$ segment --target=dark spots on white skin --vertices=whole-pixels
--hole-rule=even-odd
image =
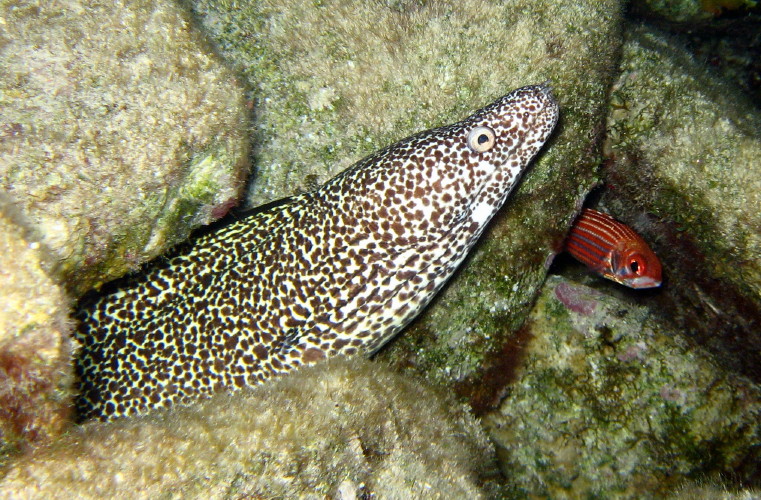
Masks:
[[[416,316],[455,271],[555,125],[558,109],[548,89],[540,85],[516,90],[456,124],[420,133],[394,144],[361,161],[316,190],[202,236],[149,266],[145,272],[107,286],[103,294],[82,301],[78,314],[80,325],[76,336],[83,346],[76,363],[81,392],[76,404],[81,418],[107,419],[190,402],[218,391],[251,385],[334,354],[373,353]]]

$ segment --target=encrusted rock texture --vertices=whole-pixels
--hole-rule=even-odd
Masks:
[[[27,222],[4,195],[0,195],[0,279],[3,283],[0,287],[0,464],[16,452],[48,442],[64,430],[68,423],[72,372],[70,363],[73,346],[70,336],[72,323],[68,316],[71,301],[62,288],[48,273],[50,263],[42,245],[34,233],[26,226]]]
[[[0,363],[1,388],[0,435],[4,453],[49,439],[65,428],[72,379],[71,354],[75,347],[69,339],[71,300],[86,290],[121,275],[187,237],[191,229],[220,216],[231,207],[242,189],[248,163],[247,107],[241,87],[198,30],[191,26],[189,13],[173,3],[149,1],[101,3],[84,0],[64,3],[0,1],[0,187],[2,191],[3,255]]]
[[[255,139],[257,164],[248,199],[254,205],[320,184],[367,154],[414,132],[455,121],[515,87],[549,81],[564,113],[557,133],[484,239],[484,243],[430,311],[380,356],[447,385],[455,383],[462,394],[474,394],[485,369],[501,361],[490,358],[523,320],[549,265],[585,195],[596,182],[608,89],[613,81],[623,8],[622,1],[582,2],[392,2],[383,6],[353,1],[317,3],[306,1],[289,2],[287,10],[277,1],[252,2],[243,7],[235,2],[200,2],[192,8],[227,58],[251,81],[256,120]]]
[[[733,87],[709,72],[692,58],[680,40],[652,28],[638,27],[628,31],[619,78],[613,89],[609,121],[607,181],[611,188],[604,196],[615,213],[629,218],[649,239],[665,264],[668,282],[662,296],[668,315],[679,317],[687,332],[722,358],[722,363],[761,381],[761,263],[761,150],[761,113],[756,105]]]
[[[246,173],[248,146],[246,131],[247,110],[241,88],[199,32],[191,27],[188,13],[172,2],[148,0],[103,3],[87,0],[59,3],[28,1],[0,2],[0,66],[4,67],[0,81],[0,186],[28,218],[56,259],[55,274],[76,294],[130,271],[188,236],[190,230],[223,214],[238,197]]]
[[[515,380],[498,409],[485,415],[484,421],[497,446],[505,476],[511,479],[512,497],[571,497],[662,498],[689,478],[698,477],[716,481],[729,476],[746,483],[755,481],[761,471],[761,389],[751,381],[721,367],[707,350],[685,339],[673,325],[665,322],[634,293],[624,290],[600,290],[558,276],[549,278],[523,331],[523,359]]]
[[[180,498],[485,498],[500,494],[493,480],[498,476],[493,448],[479,424],[465,406],[407,377],[395,374],[376,363],[360,359],[348,361],[340,358],[293,373],[252,390],[219,395],[196,406],[108,424],[92,423],[78,427],[50,448],[41,449],[17,461],[0,483],[0,496],[8,498],[154,498],[162,496]]]

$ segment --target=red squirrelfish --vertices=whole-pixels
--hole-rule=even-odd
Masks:
[[[606,278],[635,289],[658,287],[661,283],[661,265],[658,258],[643,239],[628,226],[620,222],[609,215],[592,209],[584,209],[573,226],[565,242],[565,249],[575,258]]]

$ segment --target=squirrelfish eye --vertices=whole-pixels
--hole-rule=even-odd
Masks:
[[[473,152],[482,153],[492,149],[496,141],[496,136],[493,130],[488,127],[480,126],[471,130],[467,138],[467,145]]]
[[[645,272],[645,267],[644,260],[640,256],[634,256],[630,258],[629,267],[632,273],[639,275]]]

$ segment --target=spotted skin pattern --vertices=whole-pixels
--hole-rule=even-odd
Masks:
[[[103,420],[144,413],[151,409],[187,403],[218,391],[256,385],[271,377],[337,354],[372,354],[414,318],[452,275],[555,127],[559,109],[547,85],[535,85],[517,89],[460,122],[411,136],[355,164],[315,191],[297,196],[204,235],[151,264],[144,273],[109,284],[103,293],[83,301],[78,312],[79,326],[76,336],[82,345],[76,365],[80,386],[77,408],[80,419],[97,418]]]

